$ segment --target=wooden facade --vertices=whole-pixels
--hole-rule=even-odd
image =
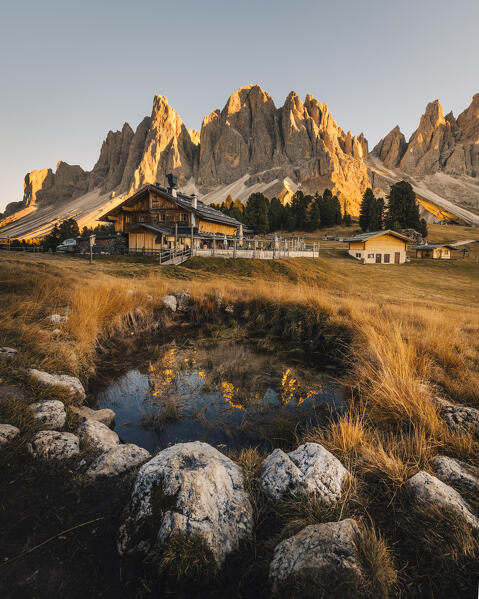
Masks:
[[[451,252],[456,249],[447,244],[423,244],[425,245],[415,247],[416,251],[416,258],[421,259],[451,259]]]
[[[164,188],[158,185],[146,185],[108,213],[102,216],[100,220],[114,223],[115,231],[127,234],[129,250],[133,252],[150,252],[176,248],[180,250],[191,247],[192,243],[196,247],[210,247],[214,244],[218,247],[225,243],[242,237],[242,223],[202,203],[194,196],[188,196],[170,188]]]

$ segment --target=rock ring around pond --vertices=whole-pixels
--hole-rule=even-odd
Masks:
[[[133,444],[122,444],[114,447],[98,456],[94,462],[90,466],[86,472],[86,476],[91,479],[108,478],[118,476],[131,469],[139,466],[151,458],[151,454],[145,449]]]
[[[177,444],[162,451],[139,469],[126,520],[119,530],[118,550],[123,555],[137,552],[146,553],[153,552],[156,547],[165,544],[177,534],[201,538],[210,550],[218,566],[222,565],[226,556],[239,548],[242,541],[251,538],[253,527],[253,511],[249,497],[244,487],[242,470],[226,456],[208,444],[198,441]]]
[[[329,596],[328,588],[337,590],[339,585],[349,586],[353,589],[357,587],[357,583],[361,580],[362,574],[356,552],[356,542],[359,532],[358,524],[350,518],[339,522],[331,522],[307,526],[295,535],[281,542],[275,549],[273,559],[270,565],[270,577],[274,594],[289,586],[292,595],[287,591],[284,596],[292,596],[294,587],[298,582],[318,590],[318,596]],[[324,591],[325,595],[321,595],[320,591]]]
[[[118,445],[120,441],[118,435],[107,426],[99,421],[87,419],[81,423],[77,430],[77,434],[81,439],[85,441],[95,450],[103,452],[107,451]]]
[[[63,387],[72,394],[78,394],[82,399],[86,398],[85,390],[82,384],[78,378],[69,375],[61,374],[52,374],[32,368],[28,368],[26,372],[31,378],[42,384],[49,386],[58,386]]]
[[[76,435],[67,432],[49,431],[41,431],[35,434],[28,446],[29,452],[36,458],[47,460],[56,460],[60,461],[69,459],[79,454],[80,450],[79,445],[79,439]]]
[[[18,428],[12,425],[8,424],[0,424],[0,448],[4,446],[15,438],[21,432]]]
[[[295,450],[287,454],[280,449],[275,449],[264,461],[261,473],[261,488],[266,497],[271,501],[279,501],[286,498],[289,494],[308,493],[315,493],[326,505],[331,505],[340,499],[344,484],[350,474],[337,458],[322,446],[316,443],[307,443],[300,446]]]
[[[66,413],[64,405],[60,400],[47,400],[40,402],[35,402],[30,404],[29,408],[36,422],[45,430],[56,430],[61,429],[64,427],[66,419]]]

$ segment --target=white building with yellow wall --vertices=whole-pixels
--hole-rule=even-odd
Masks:
[[[412,240],[401,234],[391,230],[385,230],[360,234],[348,239],[349,245],[349,254],[364,264],[401,264],[407,261],[407,246]]]

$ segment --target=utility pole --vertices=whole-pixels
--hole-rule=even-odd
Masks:
[[[178,224],[176,221],[175,226],[175,233],[174,250],[174,255],[176,258],[177,252],[178,232]]]
[[[216,255],[215,254],[216,237],[215,233],[213,233],[213,241],[212,252],[212,256]]]
[[[192,258],[193,254],[194,236],[194,228],[192,224],[191,227],[191,234],[190,251],[190,255]]]

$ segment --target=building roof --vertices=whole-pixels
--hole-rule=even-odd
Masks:
[[[420,250],[431,250],[439,248],[446,247],[452,250],[456,249],[453,245],[447,242],[443,242],[445,243],[425,244],[420,244],[413,247],[413,249]]]
[[[369,232],[356,235],[350,238],[345,239],[344,241],[352,242],[359,241],[365,241],[372,238],[387,234],[389,234],[405,241],[413,241],[409,237],[392,230],[380,230],[382,231]]]
[[[242,225],[242,223],[218,210],[207,205],[198,199],[196,209],[192,204],[194,198],[178,191],[176,197],[170,194],[167,189],[159,185],[147,184],[114,208],[102,216],[97,220],[108,221],[110,216],[115,216],[121,213],[121,208],[126,205],[132,205],[146,191],[152,191],[182,208],[191,212],[203,220],[236,227]]]

